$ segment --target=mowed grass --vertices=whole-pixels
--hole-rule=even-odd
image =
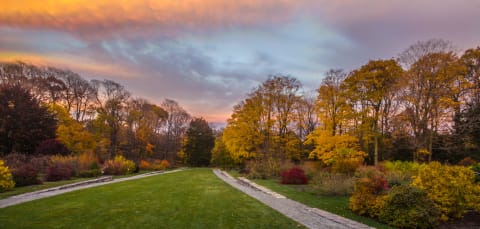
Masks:
[[[353,220],[377,228],[392,228],[385,224],[376,221],[370,218],[364,217],[357,215],[350,210],[348,206],[349,201],[349,197],[337,196],[322,196],[306,191],[305,190],[305,186],[287,185],[283,185],[277,180],[271,180],[253,180],[257,183],[283,195],[291,199],[295,200],[304,204],[308,206],[313,207],[327,211]]]
[[[9,197],[26,193],[31,192],[52,188],[68,184],[90,180],[95,179],[99,178],[98,177],[95,177],[91,178],[74,178],[70,180],[65,180],[52,182],[44,181],[42,184],[34,185],[19,187],[15,187],[14,189],[4,192],[0,193],[0,199],[4,199]],[[153,172],[151,171],[140,171],[139,173],[129,174],[127,175],[113,176],[113,179],[117,179],[127,177],[134,176],[150,172]]]
[[[193,169],[170,174],[166,174],[87,189],[0,209],[0,228],[304,228],[297,223],[235,189],[217,178],[210,169]]]

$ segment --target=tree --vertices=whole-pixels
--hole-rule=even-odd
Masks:
[[[404,74],[402,69],[395,60],[391,59],[392,60],[382,60],[370,61],[359,69],[352,72],[345,80],[346,86],[354,101],[361,103],[363,108],[360,112],[363,117],[366,117],[371,121],[367,123],[371,125],[369,132],[373,134],[374,142],[374,164],[378,166],[379,148],[379,135],[383,135],[384,131],[381,121],[381,116],[384,119],[388,119],[391,112],[392,98],[395,94],[395,89],[397,85],[397,80]],[[382,130],[379,130],[379,126],[381,126]]]
[[[66,71],[52,68],[51,71],[55,71],[59,78],[63,80],[66,89],[65,92],[65,99],[64,99],[67,111],[72,114],[75,120],[79,121],[83,121],[86,115],[92,107],[99,89],[92,83],[84,79],[76,73],[70,71]],[[107,84],[107,81],[103,82]]]
[[[126,150],[131,158],[142,159],[147,156],[153,156],[154,152],[160,148],[159,143],[160,131],[164,123],[168,116],[167,112],[160,107],[149,102],[143,99],[132,99],[127,103],[126,132]]]
[[[59,105],[54,104],[49,107],[51,113],[55,114],[58,121],[58,126],[56,132],[57,138],[61,143],[65,145],[68,150],[75,154],[79,155],[86,152],[94,152],[97,146],[93,135],[85,129],[81,123],[76,120],[72,118],[65,108]]]
[[[185,153],[186,159],[187,164],[194,166],[207,166],[210,164],[212,152],[215,142],[215,138],[212,130],[209,126],[207,122],[202,118],[194,118],[190,123],[186,133],[186,141],[183,147],[183,152]]]
[[[163,158],[174,162],[174,158],[181,149],[182,145],[182,139],[185,132],[187,128],[188,123],[191,118],[187,111],[182,108],[176,101],[170,99],[166,99],[161,106],[162,109],[167,112],[168,116],[165,122],[165,125],[163,131],[164,138],[163,145]]]
[[[417,60],[411,67],[402,79],[402,87],[401,95],[402,104],[408,117],[409,125],[415,137],[415,146],[417,150],[426,149],[429,153],[428,160],[432,160],[433,138],[441,127],[439,124],[450,116],[452,116],[453,111],[458,104],[453,98],[459,89],[455,83],[464,71],[455,54],[451,52],[447,53],[430,53]]]
[[[468,98],[467,99],[467,103],[476,104],[480,104],[480,46],[474,49],[469,49],[465,51],[461,58],[461,62],[465,65],[466,69],[465,79],[470,83],[467,87],[468,92],[467,94]]]
[[[49,113],[47,108],[40,105],[38,101],[31,95],[29,91],[23,88],[19,85],[0,85],[0,154],[7,154],[15,152],[22,153],[33,153],[38,144],[45,140],[55,138],[56,121],[53,115]]]
[[[265,121],[262,120],[262,115],[263,109],[258,97],[247,98],[247,99],[234,107],[233,113],[222,135],[222,139],[235,162],[240,163],[246,160],[262,156],[266,136],[265,131]]]
[[[109,157],[113,158],[117,152],[118,147],[120,142],[119,139],[119,135],[120,131],[123,126],[125,120],[126,114],[125,110],[126,104],[131,94],[121,85],[113,81],[109,80],[106,80],[99,83],[101,84],[103,89],[102,97],[97,99],[101,106],[97,110],[98,114],[97,119],[97,131],[98,131],[108,136],[109,142]]]
[[[299,125],[298,113],[299,103],[302,101],[299,92],[301,85],[299,81],[293,77],[283,76],[273,76],[268,79],[252,92],[249,97],[234,107],[234,111],[231,118],[229,119],[222,138],[227,148],[231,153],[233,158],[238,162],[248,159],[256,159],[265,161],[271,159],[281,160],[292,159],[300,159],[302,146],[301,139],[294,130]]]
[[[344,123],[345,115],[348,109],[345,96],[343,90],[341,86],[346,76],[346,74],[340,69],[336,70],[332,69],[327,72],[320,86],[317,90],[318,94],[316,105],[318,113],[323,129],[329,131],[333,137],[338,134],[342,135],[341,134],[345,131],[342,128],[342,124]]]
[[[225,144],[222,139],[222,133],[220,133],[215,139],[215,143],[213,148],[212,151],[212,156],[211,163],[212,165],[221,167],[225,169],[230,169],[234,167],[235,163],[230,153],[227,149]]]

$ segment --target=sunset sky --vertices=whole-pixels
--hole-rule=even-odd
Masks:
[[[452,41],[459,52],[480,45],[480,0],[430,0],[408,1],[378,0],[346,0],[340,1],[302,0],[223,0],[93,1],[79,1],[71,0],[53,1],[3,0],[0,9],[0,61],[22,60],[29,63],[53,66],[72,70],[89,79],[110,79],[121,83],[136,97],[143,97],[158,105],[166,98],[175,99],[194,116],[203,117],[212,122],[224,122],[230,115],[233,106],[242,100],[256,86],[267,79],[269,75],[282,74],[294,76],[302,82],[306,91],[314,90],[318,87],[325,72],[332,68],[342,68],[348,71],[359,67],[372,59],[395,58],[402,51],[418,41],[439,38]]]

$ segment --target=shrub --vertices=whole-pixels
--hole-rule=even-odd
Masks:
[[[0,160],[0,192],[6,191],[9,190],[13,188],[15,184],[13,181],[12,175],[9,169],[5,164],[3,160]]]
[[[412,176],[417,175],[420,168],[425,167],[425,164],[420,164],[416,162],[402,161],[384,161],[381,165],[384,169],[387,180],[390,187],[397,185],[409,184],[412,180]]]
[[[71,178],[74,174],[74,168],[69,163],[53,162],[54,163],[50,164],[46,171],[45,178],[48,181],[52,181],[67,180]]]
[[[375,167],[361,167],[356,171],[355,176],[356,178],[354,186],[354,191],[351,196],[349,200],[349,206],[351,210],[360,215],[364,215],[369,216],[374,218],[378,216],[380,212],[383,207],[385,198],[384,197],[389,188],[387,181],[384,174]]]
[[[364,160],[360,160],[357,158],[341,158],[343,159],[338,159],[332,166],[331,168],[334,173],[340,173],[345,174],[352,175],[355,173],[356,169],[362,165],[363,161]]]
[[[170,167],[170,163],[166,160],[154,160],[152,164],[151,165],[151,169],[159,171],[160,170],[164,170]]]
[[[152,168],[152,164],[149,162],[145,160],[141,160],[139,164],[139,168],[142,170],[151,170]]]
[[[166,160],[162,160],[160,163],[160,168],[162,168],[162,170],[166,169],[170,167],[170,163]]]
[[[452,166],[442,165],[438,162],[432,162],[424,168],[420,170],[418,176],[414,177],[412,185],[421,189],[426,190],[429,198],[433,200],[435,206],[441,210],[441,220],[446,221],[452,219],[462,218],[468,209],[473,209],[480,210],[480,187],[475,184],[474,172],[470,169],[462,166]]]
[[[302,169],[297,167],[294,167],[290,169],[290,170],[282,172],[281,175],[282,178],[281,181],[282,184],[306,184],[308,183],[308,179],[305,174],[305,173]]]
[[[301,165],[300,167],[305,171],[305,173],[309,179],[313,178],[322,167],[322,165],[323,163],[319,161],[304,161]]]
[[[409,185],[400,185],[392,188],[387,196],[386,196],[383,208],[380,212],[379,217],[380,220],[392,226],[399,228],[433,228],[437,226],[440,215],[440,211],[435,206],[432,200],[428,198],[427,194],[425,191]]]
[[[77,157],[75,156],[63,156],[55,155],[57,156],[52,156],[51,155],[50,160],[47,170],[54,165],[62,164],[61,166],[57,166],[57,167],[62,168],[70,167],[72,171],[72,176],[75,176],[80,171],[79,166],[79,161]]]
[[[121,155],[117,155],[113,160],[107,160],[104,164],[102,170],[104,174],[113,175],[123,175],[133,173],[135,170],[136,166],[134,162],[130,160],[128,160],[122,156]]]
[[[16,153],[12,153],[7,155],[3,158],[6,165],[12,170],[22,167],[25,164],[30,162],[29,158],[24,154]]]
[[[470,157],[466,157],[462,159],[458,164],[458,165],[465,166],[471,166],[475,164],[476,162],[475,160]]]
[[[89,152],[85,152],[79,155],[77,159],[78,168],[79,172],[94,169],[98,169],[98,158],[95,154],[94,152],[90,151]]]
[[[49,139],[43,141],[37,146],[35,150],[35,154],[48,155],[66,155],[70,154],[70,151],[66,148],[64,144],[63,144],[59,141],[55,139]]]
[[[38,176],[39,170],[35,168],[32,164],[29,163],[25,163],[20,166],[12,170],[12,174],[14,182],[17,187],[24,186],[33,185],[43,183],[38,178]]]
[[[337,173],[321,172],[317,172],[310,181],[313,188],[318,194],[323,195],[327,195],[348,196],[353,191],[354,183],[354,177],[344,174]]]
[[[246,169],[248,173],[247,177],[249,178],[256,179],[264,179],[277,177],[279,176],[281,171],[282,171],[282,166],[281,162],[272,158],[268,158],[270,159],[258,160],[254,160],[247,162],[246,167]]]
[[[38,156],[33,157],[29,160],[33,167],[39,170],[40,171],[46,171],[44,170],[48,167],[50,160],[50,156],[42,155]]]

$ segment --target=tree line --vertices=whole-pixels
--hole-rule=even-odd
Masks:
[[[0,154],[21,153],[32,154],[47,150],[56,153],[65,152],[79,154],[88,151],[94,152],[103,159],[112,158],[118,154],[137,160],[147,157],[153,157],[172,161],[179,160],[178,153],[182,148],[183,139],[192,119],[191,115],[174,100],[166,99],[159,105],[151,103],[145,99],[133,97],[129,91],[122,85],[111,80],[88,80],[73,72],[51,67],[41,67],[20,62],[0,64]],[[199,121],[206,122],[202,119],[193,119]],[[62,150],[63,145],[66,150]]]
[[[347,72],[341,69],[332,69],[327,72],[315,94],[303,92],[301,83],[294,77],[282,75],[271,76],[235,107],[226,127],[221,136],[217,139],[213,158],[219,163],[242,163],[249,160],[265,161],[271,158],[296,161],[309,159],[334,160],[340,153],[344,157],[354,157],[365,153],[367,162],[376,165],[379,160],[400,160],[427,161],[436,160],[451,163],[456,163],[467,157],[480,161],[480,47],[468,49],[460,55],[455,52],[452,43],[438,38],[413,44],[395,58],[389,59],[372,60],[357,69]]]

